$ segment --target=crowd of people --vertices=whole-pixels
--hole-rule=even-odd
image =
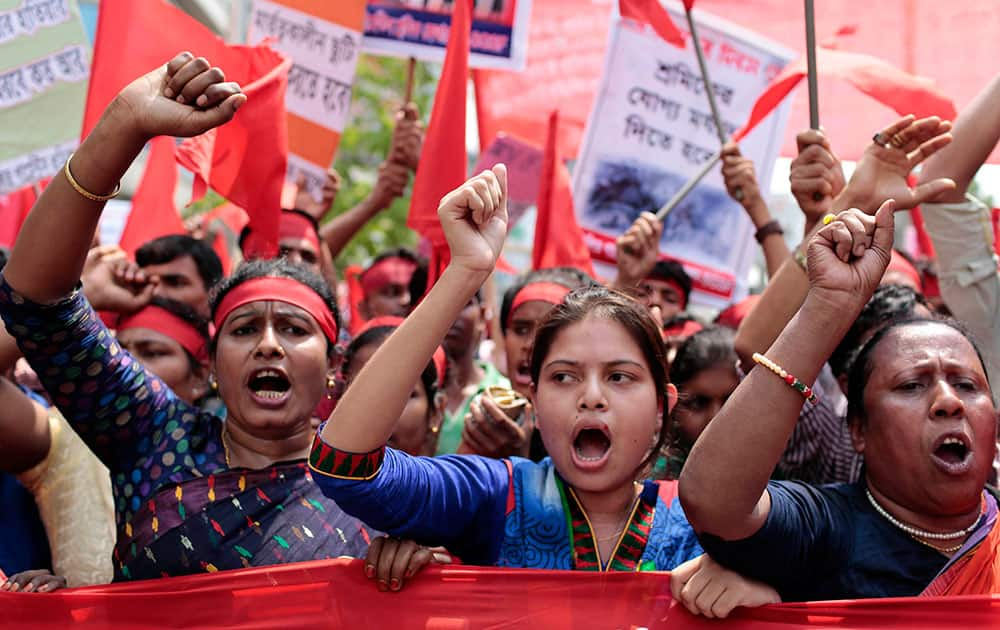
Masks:
[[[146,143],[155,136],[190,137],[228,122],[248,97],[203,60],[184,53],[126,87],[31,209],[0,277],[0,365],[0,457],[6,509],[2,590],[41,593],[74,586],[192,574],[345,556],[364,559],[364,571],[379,590],[396,591],[431,563],[595,571],[670,571],[670,590],[691,612],[722,618],[735,608],[783,601],[1000,592],[997,474],[997,411],[991,389],[1000,350],[1000,288],[987,207],[966,192],[973,176],[1000,139],[998,78],[954,122],[906,116],[878,131],[848,181],[834,150],[835,140],[816,130],[802,131],[791,171],[792,191],[807,221],[799,246],[789,249],[748,161],[732,143],[722,151],[725,187],[753,221],[770,280],[762,294],[727,307],[711,323],[688,313],[693,283],[682,265],[660,256],[661,221],[644,211],[617,241],[617,277],[604,281],[572,267],[532,270],[498,296],[490,283],[508,231],[506,168],[501,164],[476,175],[441,200],[438,212],[451,260],[433,284],[424,259],[408,249],[385,250],[362,271],[348,309],[332,261],[356,232],[403,191],[421,159],[422,126],[412,105],[402,109],[373,194],[356,207],[323,223],[340,182],[331,174],[320,203],[303,194],[281,214],[278,258],[268,259],[252,229],[238,236],[241,264],[226,277],[204,226],[148,242],[130,259],[117,247],[95,246],[93,237],[104,205]],[[920,270],[895,244],[894,213],[920,204],[937,255]]]

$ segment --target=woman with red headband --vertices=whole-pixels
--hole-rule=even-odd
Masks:
[[[443,423],[446,398],[444,388],[448,374],[448,361],[444,350],[439,346],[434,352],[432,359],[422,372],[388,441],[392,447],[415,456],[435,456],[440,429]],[[382,344],[402,322],[403,318],[387,316],[370,320],[349,345],[344,356],[340,377],[346,389]]]
[[[124,88],[37,203],[23,228],[0,285],[0,314],[64,416],[111,471],[118,533],[113,560],[116,580],[150,578],[366,553],[370,533],[319,492],[305,465],[312,439],[311,412],[333,384],[338,317],[331,291],[319,277],[284,260],[248,262],[218,288],[211,303],[216,333],[209,349],[210,363],[228,414],[225,422],[187,403],[117,343],[75,287],[104,203],[117,189],[117,182],[148,140],[157,135],[194,136],[226,122],[245,101],[238,85],[224,82],[223,72],[186,52]]]

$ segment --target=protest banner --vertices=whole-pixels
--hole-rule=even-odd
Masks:
[[[0,121],[0,194],[5,194],[53,175],[61,168],[78,143],[90,67],[90,52],[76,0],[0,0]]]
[[[289,72],[286,98],[289,151],[287,180],[294,182],[303,175],[307,189],[318,200],[342,132],[348,120],[354,76],[361,47],[365,0],[340,0],[333,2],[302,0],[254,0],[250,18],[248,41],[253,46],[269,38],[271,46],[292,59],[293,64]]]
[[[443,62],[449,33],[454,0],[370,0],[367,4],[364,26],[364,51],[374,54],[398,56],[438,62]],[[527,32],[532,0],[461,0],[473,2],[473,18],[470,36],[469,67],[514,70],[523,70],[528,46]]]
[[[378,592],[374,582],[363,577],[363,560],[336,559],[278,565],[151,580],[141,580],[45,593],[0,592],[5,629],[73,627],[78,630],[105,628],[164,628],[205,629],[380,628],[431,629],[528,627],[561,630],[600,628],[670,628],[674,630],[786,630],[810,628],[879,628],[883,630],[945,630],[996,626],[1000,596],[887,598],[779,604],[736,610],[725,620],[696,617],[672,599],[668,573],[529,570],[490,567],[436,566],[425,569],[396,593]]]
[[[588,123],[586,136],[574,174],[574,196],[577,213],[595,261],[607,263],[597,273],[611,277],[614,273],[607,264],[615,261],[615,240],[642,211],[656,211],[719,150],[719,141],[689,35],[685,30],[686,49],[678,49],[635,21],[614,18],[603,77]],[[756,247],[752,225],[741,206],[727,195],[720,172],[716,168],[666,217],[660,253],[683,262],[694,283],[693,302],[719,308],[746,295],[746,275]],[[745,121],[758,95],[795,54],[737,26],[699,11],[696,19],[727,138]],[[762,190],[766,191],[785,128],[788,105],[784,105],[741,142],[741,152],[754,161]],[[676,24],[684,23],[684,15],[679,3],[667,6]]]

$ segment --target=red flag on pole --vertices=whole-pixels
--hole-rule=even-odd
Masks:
[[[437,214],[440,199],[465,181],[467,173],[467,160],[465,142],[467,85],[469,76],[468,61],[471,20],[469,0],[460,0],[455,3],[445,60],[435,96],[431,117],[423,145],[421,159],[415,176],[407,225],[430,241],[432,253],[428,271],[428,291],[451,258]]]
[[[857,89],[896,111],[901,115],[913,114],[919,118],[934,115],[953,120],[957,112],[951,99],[939,90],[931,79],[910,74],[881,59],[866,54],[843,51],[825,47],[817,47],[817,71],[819,76],[842,79],[854,85]],[[762,120],[779,105],[784,98],[807,74],[805,57],[790,64],[772,81],[755,103],[747,123],[733,135],[733,140],[739,142]]]
[[[589,251],[583,239],[583,233],[577,222],[574,209],[569,172],[562,159],[558,141],[558,111],[553,111],[549,116],[548,138],[546,143],[539,189],[532,256],[532,270],[563,266],[575,267],[595,276]]]
[[[177,179],[177,168],[174,138],[159,136],[150,142],[151,149],[147,161],[142,180],[132,200],[132,207],[118,244],[131,256],[143,244],[155,238],[171,234],[187,234],[173,200]]]
[[[626,17],[651,26],[661,38],[679,48],[685,48],[684,36],[672,21],[669,15],[658,0],[619,0],[619,10],[622,17]]]

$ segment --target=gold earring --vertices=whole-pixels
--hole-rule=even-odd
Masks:
[[[327,393],[326,396],[328,399],[332,400],[334,391],[336,387],[337,383],[336,378],[332,376],[328,376],[326,382]]]
[[[218,392],[218,383],[214,375],[210,375],[209,378],[209,385],[210,389],[214,392]]]

